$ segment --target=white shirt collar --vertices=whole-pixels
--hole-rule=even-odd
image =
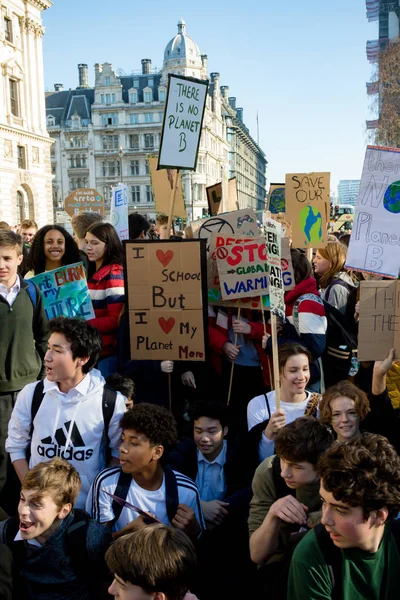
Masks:
[[[7,286],[4,286],[6,285],[0,283],[0,289],[6,292],[6,293],[10,293],[14,292],[16,295],[20,290],[21,286],[20,282],[20,278],[18,274],[17,275],[16,280],[13,286],[8,290]]]
[[[41,548],[40,547],[43,545],[35,538],[28,540],[24,540],[29,544],[33,546]],[[20,530],[19,529],[14,539],[14,541],[24,541],[21,534]]]
[[[82,396],[87,396],[91,382],[90,371],[80,382],[79,384],[67,392],[68,393],[63,395],[66,395],[73,391],[75,392],[74,395],[78,394]],[[44,380],[44,391],[45,393],[52,390],[55,390],[62,394],[60,390],[57,382],[49,381],[46,376]]]
[[[220,452],[216,458],[213,461],[209,461],[202,453],[198,448],[197,451],[197,458],[198,462],[201,461],[205,462],[207,464],[218,464],[223,467],[226,461],[227,443],[226,439],[223,442],[223,446]]]

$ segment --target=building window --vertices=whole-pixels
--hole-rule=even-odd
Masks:
[[[144,114],[145,118],[145,123],[152,123],[153,121],[153,113],[146,113]]]
[[[110,86],[110,77],[108,76],[106,77],[105,78],[105,86]]]
[[[135,92],[130,92],[129,95],[129,102],[132,103],[136,103],[137,101],[137,93]]]
[[[139,88],[139,79],[134,79],[133,83],[133,87],[135,88]]]
[[[151,91],[148,91],[144,92],[144,102],[147,103],[151,103],[152,99],[152,93]]]
[[[20,115],[19,105],[18,90],[18,82],[13,79],[9,79],[10,98],[11,112],[14,116],[19,117]]]
[[[131,149],[138,150],[139,148],[139,135],[135,134],[131,135],[129,135],[129,148]]]
[[[148,81],[148,87],[153,87],[154,85],[154,80],[153,78],[149,78]]]
[[[118,123],[118,113],[105,113],[101,114],[102,126],[117,125]]]
[[[17,222],[19,225],[22,221],[24,217],[23,216],[23,211],[24,201],[23,194],[19,191],[17,191],[16,198],[17,218]]]
[[[152,134],[145,134],[144,137],[144,145],[145,149],[153,149],[154,147],[154,135]]]
[[[101,94],[101,103],[104,104],[105,102],[105,95],[103,94]]]
[[[138,124],[139,122],[139,113],[131,113],[130,116],[130,124]]]
[[[116,103],[116,94],[113,93],[112,96],[112,103]]]
[[[159,101],[161,102],[165,102],[166,98],[166,91],[164,90],[159,90]]]
[[[102,173],[103,177],[109,177],[120,176],[120,163],[117,161],[104,161],[102,164]]]
[[[159,112],[161,113],[157,113],[158,115],[158,121],[161,122],[162,122],[163,118],[163,113]]]
[[[22,169],[26,169],[26,150],[24,146],[17,145],[18,168]]]
[[[151,185],[146,185],[146,202],[149,203],[153,202],[153,199]]]
[[[145,159],[144,163],[145,165],[145,174],[148,175],[150,174],[149,165],[147,160]]]
[[[130,161],[130,174],[133,175],[139,175],[139,160],[132,160],[134,161]]]
[[[104,150],[114,150],[118,149],[119,145],[119,139],[118,135],[108,135],[102,137],[102,146]]]
[[[13,42],[12,27],[12,21],[8,17],[4,17],[4,35],[5,41],[12,43]]]
[[[206,172],[205,167],[205,157],[203,156],[199,156],[198,158],[197,171],[200,173],[204,173]]]
[[[106,97],[106,103],[109,104],[111,103],[111,94],[107,94],[105,95]]]
[[[135,204],[139,203],[141,202],[140,193],[140,186],[138,185],[133,185],[135,186],[131,186],[131,195],[132,203]]]

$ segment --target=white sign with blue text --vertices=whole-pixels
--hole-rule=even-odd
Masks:
[[[112,188],[112,196],[110,218],[111,223],[115,228],[120,239],[121,240],[129,239],[128,212],[128,203],[127,186],[123,184],[119,184],[118,186]]]

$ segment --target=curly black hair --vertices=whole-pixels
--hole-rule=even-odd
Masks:
[[[63,266],[83,261],[78,247],[72,236],[70,234],[66,229],[58,225],[54,224],[55,225],[47,225],[38,230],[33,239],[30,253],[28,259],[27,267],[28,271],[33,270],[36,275],[45,272],[46,258],[44,252],[44,238],[47,233],[52,230],[55,230],[62,234],[65,239],[65,252],[62,258],[62,264]]]
[[[396,517],[400,509],[400,458],[395,449],[385,437],[375,434],[365,433],[350,442],[336,442],[320,459],[317,466],[324,488],[333,495],[336,500],[354,507],[358,506],[362,507],[366,520],[371,512],[386,507],[389,513],[389,518]]]
[[[134,406],[122,416],[120,423],[122,430],[133,430],[146,436],[149,441],[151,446],[162,445],[164,449],[174,445],[177,441],[177,425],[174,416],[166,409],[158,405],[147,403],[141,403]]]
[[[102,349],[102,339],[100,333],[85,320],[60,316],[50,320],[48,326],[50,333],[59,333],[64,335],[67,340],[71,345],[72,359],[89,357],[89,360],[82,367],[82,372],[87,373],[93,368],[98,361],[100,357]]]

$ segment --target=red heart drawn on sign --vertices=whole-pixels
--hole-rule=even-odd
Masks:
[[[169,250],[165,252],[161,250],[156,250],[156,255],[161,264],[165,267],[169,264],[172,259],[174,255],[172,250]]]
[[[163,331],[167,334],[171,331],[175,324],[175,319],[171,316],[167,321],[165,318],[161,317],[158,320],[160,326]]]

